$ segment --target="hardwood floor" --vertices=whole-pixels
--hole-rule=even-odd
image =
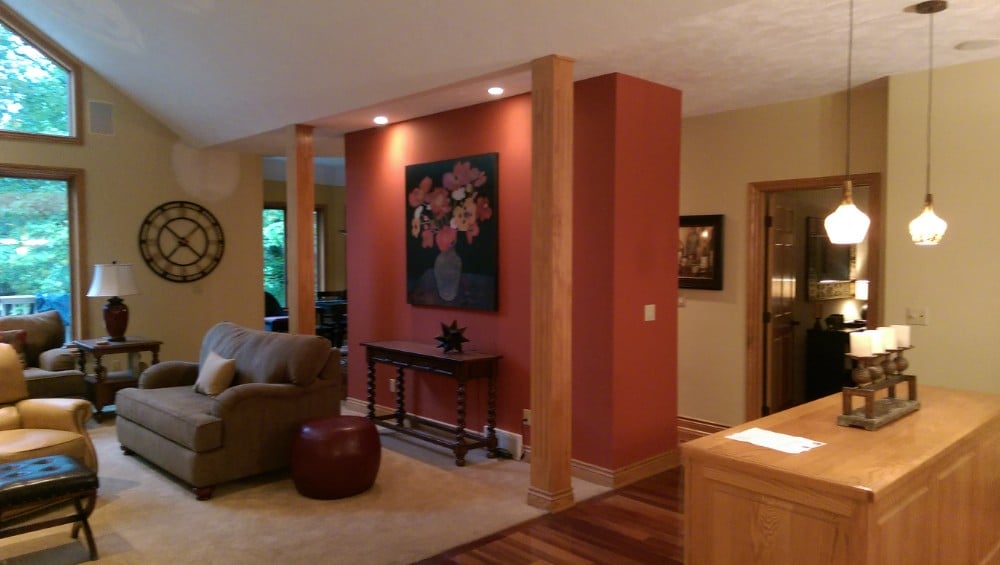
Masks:
[[[608,493],[583,501],[560,513],[547,515],[421,561],[420,564],[479,565],[625,563],[682,564],[683,560],[683,468],[678,467]]]

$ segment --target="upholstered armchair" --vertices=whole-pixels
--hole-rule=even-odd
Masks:
[[[150,366],[140,375],[138,388],[125,388],[116,393],[116,433],[125,453],[135,453],[190,485],[199,501],[211,498],[217,484],[289,466],[292,444],[300,423],[311,418],[339,415],[343,392],[338,351],[324,337],[267,332],[222,322],[209,329],[203,337],[199,362],[169,360]]]
[[[85,426],[92,413],[92,407],[87,400],[72,398],[28,398],[28,391],[21,363],[17,353],[12,346],[0,342],[0,463],[58,454],[68,455],[77,459],[96,472],[98,467],[96,452]]]
[[[62,318],[57,311],[51,310],[33,314],[14,316],[0,316],[0,343],[10,343],[18,350],[23,362],[24,372],[29,398],[52,398],[73,397],[84,398],[86,394],[86,385],[84,375],[78,368],[77,351],[62,347],[65,340],[65,329]]]

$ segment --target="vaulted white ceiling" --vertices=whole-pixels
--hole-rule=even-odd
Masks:
[[[219,146],[267,154],[283,154],[283,136],[275,134],[294,122],[317,125],[317,155],[338,155],[342,133],[370,127],[373,114],[382,113],[396,121],[484,101],[486,85],[501,84],[510,96],[530,89],[529,60],[554,53],[574,58],[577,80],[616,71],[682,89],[684,114],[690,116],[807,97],[843,90],[847,80],[849,0],[5,0],[6,4],[164,122],[193,147]],[[927,69],[929,17],[905,10],[914,0],[855,0],[853,78],[855,86],[887,75]],[[1000,0],[953,0],[947,10],[935,16],[935,67],[1000,56]],[[960,43],[982,40],[993,46],[981,49],[955,49]]]

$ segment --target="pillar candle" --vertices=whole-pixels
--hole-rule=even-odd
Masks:
[[[850,355],[857,357],[872,357],[871,343],[870,338],[865,330],[859,332],[853,332],[849,334],[850,338]]]
[[[897,344],[897,348],[906,348],[911,346],[910,340],[911,334],[911,329],[909,325],[892,325],[896,332]]]
[[[892,327],[878,327],[879,331],[881,331],[883,338],[883,345],[886,350],[890,350],[897,349],[897,342],[898,338],[895,329]]]
[[[870,334],[871,338],[871,349],[873,355],[880,355],[886,353],[885,348],[883,335],[879,328],[865,332]]]

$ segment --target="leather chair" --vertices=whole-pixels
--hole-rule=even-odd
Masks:
[[[87,400],[72,398],[28,398],[28,391],[20,359],[12,346],[0,343],[0,464],[45,456],[61,454],[74,457],[96,473],[98,466],[97,455],[85,426],[92,414],[92,407]]]

